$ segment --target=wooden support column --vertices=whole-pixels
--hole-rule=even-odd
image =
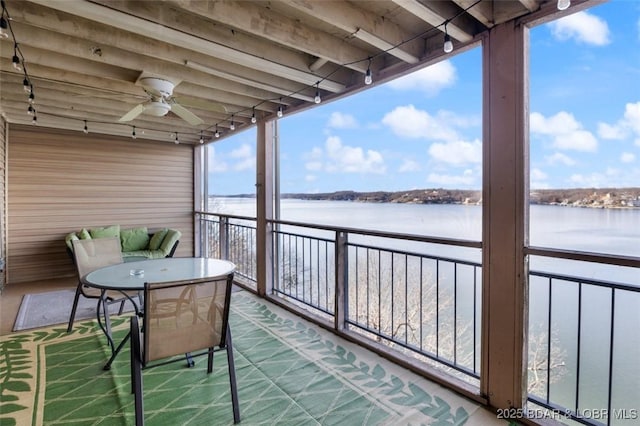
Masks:
[[[486,37],[483,50],[483,122],[483,303],[482,370],[481,389],[491,406],[499,408],[522,407],[526,399],[526,349],[528,281],[524,255],[528,211],[526,207],[528,188],[528,29],[512,22],[491,28]]]
[[[272,237],[272,227],[268,220],[273,219],[274,185],[274,140],[275,134],[274,129],[275,121],[259,121],[257,125],[257,156],[256,185],[257,209],[256,213],[257,221],[256,249],[257,275],[257,291],[260,296],[270,295],[273,284]]]

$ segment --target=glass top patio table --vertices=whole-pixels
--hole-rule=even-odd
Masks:
[[[112,335],[109,318],[105,311],[104,325],[100,320],[100,308],[106,306],[105,290],[114,290],[122,292],[136,306],[136,312],[140,312],[137,304],[127,292],[138,292],[140,299],[146,282],[155,282],[178,281],[206,278],[213,279],[231,274],[235,271],[235,265],[231,262],[219,259],[201,258],[163,258],[123,263],[100,268],[86,275],[82,279],[83,284],[103,290],[102,295],[98,302],[97,313],[99,325],[107,337],[112,353],[107,363],[103,368],[108,371],[113,361],[130,337],[128,333],[116,348]]]
[[[235,271],[235,265],[231,262],[219,259],[203,258],[163,258],[123,263],[100,268],[88,274],[81,279],[83,283],[92,287],[108,290],[131,291],[143,291],[145,282],[158,282],[207,278],[212,278],[227,275]]]

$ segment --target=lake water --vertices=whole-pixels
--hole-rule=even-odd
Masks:
[[[580,406],[584,408],[606,408],[611,321],[614,317],[613,407],[630,409],[640,409],[640,304],[640,293],[616,291],[615,310],[611,313],[612,290],[583,285],[581,297],[580,388]],[[482,207],[459,205],[426,205],[324,201],[281,200],[281,219],[292,221],[477,241],[482,241]],[[598,209],[535,205],[530,208],[530,246],[616,255],[640,257],[640,209]],[[550,386],[551,399],[568,407],[574,406],[577,369],[578,287],[576,283],[555,281],[552,293],[553,349],[562,353],[565,374]],[[530,257],[530,270],[555,273],[640,286],[640,274],[637,269],[537,257]],[[548,324],[549,290],[548,281],[533,277],[530,282],[530,329],[541,327],[545,331]],[[223,213],[255,217],[255,199],[216,198],[210,210]],[[452,256],[459,248],[438,246],[436,254]],[[640,418],[623,421],[619,419],[611,422],[620,425],[640,424]],[[477,249],[471,260],[480,261]],[[468,258],[462,253],[459,258]]]

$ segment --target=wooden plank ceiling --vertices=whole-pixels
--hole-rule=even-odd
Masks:
[[[533,13],[542,15],[556,11],[555,0],[454,0],[448,1],[410,0],[352,1],[311,0],[266,1],[225,1],[172,0],[158,1],[99,0],[4,0],[11,28],[18,45],[18,56],[24,61],[33,90],[38,126],[83,130],[85,119],[89,131],[131,137],[134,125],[138,136],[173,143],[177,132],[181,143],[198,144],[201,132],[206,142],[213,140],[216,127],[223,137],[229,134],[232,120],[236,130],[250,126],[253,113],[259,119],[276,115],[280,107],[287,113],[312,106],[317,92],[324,101],[366,88],[364,78],[369,67],[375,83],[388,80],[447,57],[443,50],[445,25],[457,51],[476,42],[480,34],[494,25]],[[22,86],[26,75],[13,68],[14,40],[11,36],[1,40],[0,109],[8,123],[29,124],[27,94]],[[126,123],[118,120],[139,104],[149,101],[153,96],[146,93],[139,80],[145,76],[157,77],[173,82],[175,89],[165,99],[172,109],[164,116],[151,116],[147,110]],[[178,116],[181,106],[199,117],[202,124],[190,124]]]

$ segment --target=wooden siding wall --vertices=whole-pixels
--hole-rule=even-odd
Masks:
[[[67,233],[81,229],[118,224],[123,228],[146,225],[150,230],[166,227],[178,229],[183,233],[175,257],[193,255],[193,150],[191,146],[101,135],[10,125],[8,148],[7,202],[8,212],[7,284],[74,276],[75,269],[65,250],[64,238]]]
[[[6,224],[7,220],[6,209],[6,172],[7,136],[7,124],[4,118],[0,117],[0,195],[0,258],[3,264],[0,270],[0,291],[3,289],[6,283],[6,267],[4,266],[6,261]]]

